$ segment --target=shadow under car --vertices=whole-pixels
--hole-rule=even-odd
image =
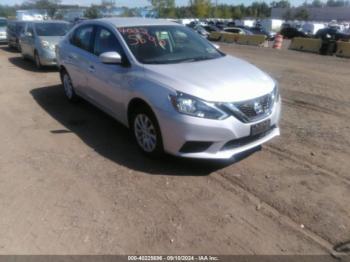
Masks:
[[[208,175],[211,173],[234,163],[242,160],[261,148],[259,147],[244,153],[228,161],[185,159],[166,155],[160,159],[151,159],[142,154],[128,129],[111,117],[89,103],[84,101],[74,104],[68,102],[63,92],[61,85],[54,85],[31,90],[31,94],[37,103],[52,117],[61,123],[67,129],[47,131],[57,135],[72,132],[79,136],[83,141],[102,156],[131,169],[155,175],[174,175],[199,176]]]

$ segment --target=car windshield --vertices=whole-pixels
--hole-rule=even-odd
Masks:
[[[118,29],[133,54],[139,62],[147,64],[166,64],[188,62],[213,59],[223,56],[219,51],[206,40],[198,34],[190,29],[182,26],[142,26],[138,27],[128,27],[118,28]]]
[[[36,32],[38,36],[63,36],[69,31],[70,27],[70,25],[65,23],[45,23],[41,24],[35,24],[35,26]]]
[[[5,27],[7,24],[7,20],[1,19],[0,20],[0,27]]]

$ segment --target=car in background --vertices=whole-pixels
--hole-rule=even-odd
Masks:
[[[209,38],[208,37],[210,34],[211,33],[207,31],[204,27],[200,25],[196,25],[193,29],[195,31],[203,37],[205,38]]]
[[[253,33],[248,30],[242,28],[236,27],[227,27],[222,30],[225,32],[238,34],[247,35],[253,35]]]
[[[80,97],[89,101],[131,129],[137,144],[141,151],[150,156],[159,156],[164,152],[181,157],[215,159],[229,159],[237,154],[253,149],[279,135],[279,124],[281,101],[277,84],[272,78],[251,64],[225,54],[212,44],[189,28],[169,21],[157,19],[123,18],[109,18],[86,21],[75,27],[58,45],[56,49],[59,68],[64,93],[69,101],[75,101]]]
[[[26,22],[24,21],[14,20],[10,20],[8,21],[7,34],[8,44],[10,48],[14,48],[18,50],[19,51],[21,51],[19,41],[20,41],[20,37],[24,30]]]
[[[7,43],[7,19],[5,18],[0,17],[0,44],[3,43]]]
[[[296,37],[310,38],[310,36],[304,32],[293,27],[283,27],[280,33],[284,38],[289,39],[294,39],[292,38]]]
[[[337,41],[350,41],[350,34],[347,34],[339,31],[337,28],[333,27],[328,27],[330,28],[326,28],[318,30],[315,36],[315,38],[319,38],[324,40],[327,39],[331,39]]]
[[[218,20],[215,24],[215,26],[221,30],[223,30],[226,26],[227,28],[227,24],[223,22],[219,21]]]
[[[276,33],[274,32],[269,32],[264,29],[261,27],[250,27],[248,30],[254,34],[257,35],[265,35],[268,40],[274,40],[274,39],[276,35]]]
[[[221,30],[217,27],[213,25],[208,25],[210,24],[203,26],[202,26],[206,31],[210,33],[213,32],[220,32]]]
[[[43,66],[56,66],[56,59],[55,48],[59,41],[64,37],[71,27],[70,23],[63,21],[35,21],[35,22],[27,22],[24,31],[20,39],[21,52],[23,57],[31,59],[35,62],[36,67],[39,69]]]

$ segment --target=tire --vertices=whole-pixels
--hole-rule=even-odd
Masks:
[[[28,57],[24,54],[21,52],[22,59],[25,61],[29,60],[28,59]]]
[[[158,122],[154,114],[150,108],[146,106],[141,106],[135,109],[131,116],[131,127],[134,138],[139,148],[146,156],[154,158],[163,156],[164,152],[162,138]]]
[[[38,55],[36,51],[34,54],[34,59],[35,65],[38,70],[42,69],[42,64],[41,64],[39,55]]]
[[[77,96],[75,91],[73,85],[71,78],[68,73],[64,70],[63,70],[61,74],[61,78],[63,87],[64,93],[67,99],[71,102],[77,102],[79,99],[79,97]]]

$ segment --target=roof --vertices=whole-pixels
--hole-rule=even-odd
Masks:
[[[28,23],[42,24],[45,23],[43,24],[56,23],[62,23],[69,24],[69,22],[60,20],[35,20],[31,21],[24,21]]]
[[[96,21],[99,21],[109,23],[117,27],[123,27],[142,26],[161,25],[179,25],[175,23],[167,20],[160,19],[140,18],[103,18]]]

